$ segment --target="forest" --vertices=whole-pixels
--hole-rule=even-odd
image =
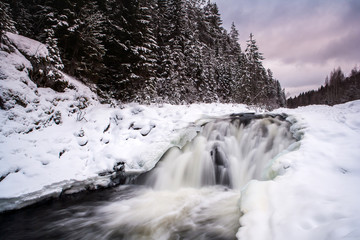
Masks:
[[[262,62],[264,58],[258,47],[254,35],[250,34],[244,51],[239,44],[239,33],[233,23],[229,32],[224,28],[217,5],[209,1],[199,0],[77,0],[72,1],[54,0],[6,0],[0,2],[0,22],[1,42],[7,41],[4,32],[14,32],[47,44],[51,58],[33,61],[34,68],[30,74],[31,79],[40,86],[48,86],[58,91],[63,91],[66,86],[57,71],[62,71],[94,87],[101,99],[116,99],[122,102],[157,103],[183,104],[201,102],[241,103],[264,106],[270,108],[285,106],[286,102],[284,92],[278,80],[274,79],[272,71],[264,68]]]
[[[356,67],[354,67],[348,77],[346,77],[340,67],[338,67],[331,72],[330,75],[325,78],[325,83],[317,90],[313,90],[303,93],[296,97],[287,99],[287,107],[291,108],[295,108],[301,106],[316,104],[323,104],[333,106],[331,105],[339,104],[358,99],[360,99],[360,70]]]

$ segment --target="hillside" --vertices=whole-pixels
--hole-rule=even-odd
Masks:
[[[206,102],[237,103],[256,104],[274,108],[285,105],[284,91],[270,70],[265,69],[262,64],[263,55],[259,50],[254,35],[250,34],[246,46],[242,49],[238,42],[239,33],[233,24],[229,32],[222,27],[222,21],[216,4],[199,0],[190,0],[149,1],[145,0],[47,1],[36,0],[32,1],[6,1],[0,4],[3,25],[0,30],[19,34],[46,44],[52,64],[58,69],[78,78],[82,82],[96,86],[98,93],[105,98],[114,98],[126,103],[130,102],[147,103],[171,103],[180,104]]]

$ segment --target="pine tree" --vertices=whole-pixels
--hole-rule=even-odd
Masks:
[[[231,28],[228,39],[229,45],[228,49],[226,52],[227,56],[228,54],[227,63],[228,61],[230,65],[231,77],[231,86],[230,86],[233,91],[232,92],[232,101],[236,101],[239,102],[242,97],[242,86],[244,73],[244,69],[243,69],[246,63],[246,59],[245,59],[240,47],[239,40],[239,33],[237,29],[236,28],[234,23],[232,23]]]
[[[4,32],[8,32],[17,33],[17,32],[14,21],[12,19],[10,12],[10,5],[4,2],[0,2],[0,41],[2,38],[2,34],[3,36]]]
[[[166,16],[170,24],[168,31],[169,31],[168,48],[171,51],[167,53],[170,65],[170,70],[169,81],[166,82],[171,84],[167,88],[171,94],[169,97],[173,103],[180,103],[186,101],[187,85],[187,80],[185,74],[186,67],[185,62],[185,56],[184,52],[185,46],[185,37],[186,19],[185,4],[185,0],[169,0],[168,3],[167,13]]]
[[[229,32],[231,40],[235,43],[236,42],[238,42],[239,38],[239,33],[235,26],[234,22],[232,22],[230,33]]]
[[[86,3],[80,1],[73,3],[72,8],[63,11],[67,12],[68,20],[68,26],[63,38],[64,59],[63,60],[66,66],[66,70],[71,74],[83,79],[88,79],[90,82],[95,83],[101,81],[103,68],[104,68],[103,59],[105,52],[103,41],[104,36],[103,29],[105,19],[103,15],[100,11],[96,1],[90,1]]]
[[[157,6],[156,2],[147,0],[135,1],[127,1],[113,0],[107,2],[107,13],[109,17],[108,21],[106,45],[107,52],[105,56],[105,63],[108,69],[107,77],[113,80],[109,84],[117,87],[113,91],[117,98],[126,101],[136,101],[149,103],[157,99],[157,77],[156,73],[157,63],[157,44],[156,31],[155,27],[158,21],[156,16]]]
[[[334,104],[337,102],[339,102],[341,95],[340,93],[341,85],[345,78],[344,74],[339,66],[337,69],[333,69],[333,70],[330,74],[329,85],[330,83],[330,103]]]
[[[260,53],[257,45],[252,33],[247,41],[247,47],[245,51],[247,62],[247,69],[246,84],[250,85],[249,88],[250,92],[246,92],[247,96],[246,102],[252,104],[256,103],[260,99],[264,93],[262,86],[264,86],[264,75],[266,74],[265,70],[262,65],[262,60],[264,60],[262,53]]]
[[[218,10],[217,5],[214,3],[208,2],[203,8],[202,30],[200,32],[200,41],[204,42],[203,53],[205,65],[205,86],[207,90],[207,95],[206,101],[219,101],[219,95],[223,97],[223,92],[220,86],[222,86],[225,78],[222,75],[226,68],[223,64],[224,63],[223,54],[223,49],[220,45],[222,41],[221,39],[223,36],[223,29],[221,26],[222,22]],[[222,80],[222,83],[218,82]]]
[[[136,28],[139,32],[138,38],[137,36],[136,41],[137,46],[134,47],[134,51],[138,54],[139,60],[137,64],[135,69],[136,73],[140,78],[141,80],[139,88],[140,91],[136,94],[139,96],[139,101],[148,103],[153,102],[157,99],[157,91],[156,87],[157,83],[156,72],[156,64],[157,60],[156,51],[158,47],[155,34],[156,19],[152,18],[152,16],[156,16],[155,12],[158,5],[153,1],[149,0],[141,0],[140,3],[138,13],[136,16]]]
[[[58,40],[55,34],[59,26],[63,24],[63,22],[60,18],[58,13],[56,9],[52,7],[52,1],[45,1],[45,2],[36,6],[36,11],[34,15],[34,21],[37,26],[39,32],[37,40],[44,42],[47,46],[51,63],[58,69],[60,70],[64,68],[58,44]]]
[[[157,85],[157,93],[164,101],[168,101],[168,95],[170,91],[171,93],[170,86],[170,68],[171,66],[169,57],[171,52],[169,44],[169,38],[170,24],[168,20],[169,15],[168,6],[168,0],[158,0],[158,17],[157,21],[158,21],[156,34],[158,46],[157,51],[157,80],[158,78]]]
[[[127,29],[129,24],[126,18],[128,14],[124,15],[126,10],[122,0],[108,0],[105,5],[106,9],[107,23],[104,30],[106,35],[105,43],[105,47],[107,50],[104,57],[104,61],[106,66],[106,81],[99,84],[100,88],[111,95],[113,97],[122,100],[127,99],[126,92],[130,65],[128,56],[130,56],[128,39],[130,34]]]
[[[210,43],[211,47],[217,49],[215,50],[219,50],[217,44],[222,32],[222,27],[221,29],[222,22],[217,5],[214,3],[208,2],[208,3],[204,8],[205,17],[205,21],[207,22],[209,34],[210,34]]]
[[[8,1],[10,7],[11,13],[12,18],[15,24],[15,27],[20,34],[31,38],[31,37],[36,35],[35,26],[34,28],[33,21],[33,15],[32,13],[35,6],[32,4],[30,4],[25,1],[24,2],[20,1]]]

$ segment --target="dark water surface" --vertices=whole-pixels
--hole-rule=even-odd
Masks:
[[[137,195],[139,186],[122,186],[114,188],[80,193],[71,195],[67,195],[58,199],[50,199],[25,208],[0,214],[0,239],[107,239],[112,239],[105,236],[107,234],[102,227],[103,223],[98,215],[97,209],[108,202],[131,198]],[[115,239],[122,239],[120,238],[112,238]]]

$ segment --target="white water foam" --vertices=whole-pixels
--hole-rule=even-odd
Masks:
[[[111,236],[120,236],[124,239],[235,239],[236,230],[240,227],[239,221],[240,215],[239,207],[240,191],[251,179],[268,180],[267,168],[273,158],[295,141],[289,130],[290,124],[279,117],[265,117],[257,118],[244,116],[211,121],[205,125],[199,135],[181,149],[175,147],[169,150],[154,169],[146,177],[146,185],[153,187],[142,189],[140,194],[134,198],[115,202],[100,209],[100,214],[107,219],[105,226]]]
[[[165,157],[161,160],[156,168],[152,173],[148,181],[158,190],[176,190],[186,187],[199,188],[206,186],[219,184],[228,186],[239,191],[250,179],[263,180],[268,180],[268,175],[267,168],[273,158],[295,141],[292,136],[289,130],[289,123],[272,117],[252,120],[249,124],[245,126],[241,119],[233,118],[226,120],[220,120],[207,123],[204,127],[202,132],[196,138],[181,149],[175,147],[168,151]]]
[[[117,237],[128,240],[155,239],[234,239],[237,231],[240,226],[239,221],[240,214],[238,206],[239,193],[235,191],[227,191],[223,188],[217,187],[208,187],[200,189],[188,188],[183,188],[177,191],[157,191],[149,189],[144,189],[142,193],[136,197],[126,200],[115,202],[102,208],[99,213],[107,218],[107,224],[103,225],[107,228],[108,238]]]

